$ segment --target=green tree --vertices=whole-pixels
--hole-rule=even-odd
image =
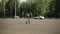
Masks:
[[[3,12],[5,18],[5,8],[6,0],[2,0],[2,10],[4,13]]]
[[[49,10],[48,8],[49,12],[48,10],[47,15],[49,17],[55,17],[55,7],[56,3],[55,2],[57,1],[53,0],[49,2]]]

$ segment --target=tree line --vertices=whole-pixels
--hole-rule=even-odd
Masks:
[[[27,2],[19,3],[18,0],[6,0],[2,0],[0,3],[0,17],[11,17],[15,16],[15,1],[16,1],[16,15],[20,17],[26,17],[26,12],[32,13],[32,16],[31,17],[40,16],[51,17],[49,18],[53,17],[57,17],[56,14],[57,16],[55,9],[56,4],[56,0],[36,0],[33,4],[32,2],[28,3]],[[59,16],[60,16],[60,15],[59,14]]]

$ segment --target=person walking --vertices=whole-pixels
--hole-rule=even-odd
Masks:
[[[28,11],[26,14],[27,17],[26,24],[30,23],[30,13]]]

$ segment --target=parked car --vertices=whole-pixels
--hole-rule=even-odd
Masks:
[[[44,16],[36,16],[38,17],[34,17],[34,19],[44,19]]]
[[[16,16],[16,18],[19,18],[19,16]]]

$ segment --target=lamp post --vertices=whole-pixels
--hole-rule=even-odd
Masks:
[[[16,0],[14,0],[15,2],[15,20],[16,18]]]

